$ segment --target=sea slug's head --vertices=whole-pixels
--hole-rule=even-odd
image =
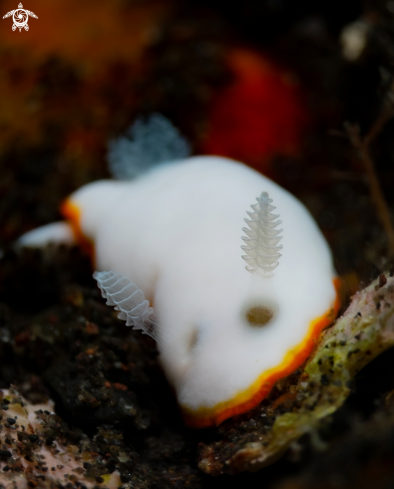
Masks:
[[[247,411],[266,397],[277,380],[286,376],[300,366],[310,354],[321,330],[331,322],[338,307],[329,250],[314,224],[301,224],[299,228],[284,225],[283,238],[283,257],[279,253],[282,229],[276,230],[280,222],[267,195],[260,195],[246,221],[249,227],[243,229],[247,236],[243,248],[249,273],[245,271],[239,256],[236,261],[230,256],[234,251],[232,247],[224,245],[220,260],[205,256],[201,268],[182,263],[183,274],[173,274],[171,283],[163,283],[156,294],[155,304],[160,312],[158,319],[163,335],[158,345],[162,364],[175,389],[187,423],[198,428],[219,423],[230,416]],[[165,291],[170,287],[177,302],[176,306],[169,303]],[[281,214],[288,221],[292,210],[280,208]],[[203,289],[192,286],[201,283],[201,274],[205,277]],[[308,231],[310,235],[299,238],[297,232]],[[317,246],[321,251],[313,250]]]

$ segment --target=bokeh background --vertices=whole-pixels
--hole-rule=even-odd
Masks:
[[[189,141],[194,154],[217,154],[242,160],[270,177],[299,197],[312,212],[333,250],[336,267],[343,280],[345,297],[349,297],[389,266],[387,238],[373,204],[364,167],[343,129],[345,121],[357,124],[364,135],[393,99],[394,49],[394,2],[383,0],[310,1],[302,0],[245,0],[241,2],[154,0],[55,0],[25,0],[24,7],[39,16],[29,20],[29,31],[12,31],[12,18],[0,20],[0,293],[3,326],[24,334],[4,356],[0,371],[1,387],[13,382],[24,386],[25,395],[56,395],[56,375],[43,376],[54,360],[50,353],[39,365],[36,338],[29,330],[33,315],[68,301],[78,308],[78,299],[63,285],[70,282],[92,287],[88,263],[81,255],[43,257],[36,254],[17,256],[12,249],[14,240],[26,231],[60,218],[59,205],[68,194],[88,181],[109,177],[107,162],[108,142],[122,135],[137,117],[158,113],[165,115]],[[225,483],[251,487],[308,487],[302,477],[307,473],[312,487],[322,487],[316,481],[319,470],[333,470],[344,487],[363,487],[358,477],[362,464],[357,458],[349,475],[343,471],[333,449],[325,460],[308,452],[296,464],[288,460],[256,475]],[[387,354],[366,372],[349,408],[352,417],[367,419],[383,392],[390,392],[394,362]],[[394,203],[394,122],[389,120],[370,148],[385,198],[392,211]],[[180,469],[176,487],[218,487],[194,471],[193,448],[183,454],[195,485],[186,486]],[[385,464],[394,459],[389,440],[375,442],[390,445],[384,462],[370,447],[376,473],[392,474]],[[348,454],[356,448],[348,418],[337,423],[338,431],[348,432]],[[0,15],[17,8],[17,0],[1,0]],[[165,476],[149,487],[171,487]],[[58,405],[65,418],[71,415],[61,400]],[[283,483],[284,477],[296,473],[302,478]],[[43,332],[41,348],[48,348]],[[74,424],[82,423],[74,411]],[[199,437],[188,435],[196,444]]]
[[[382,1],[313,2],[284,0],[250,1],[237,5],[219,1],[136,1],[86,2],[34,0],[27,8],[36,13],[38,19],[30,18],[28,32],[11,31],[12,18],[2,19],[0,33],[0,81],[1,241],[13,240],[22,232],[57,218],[59,203],[67,194],[84,183],[108,175],[106,156],[108,141],[122,134],[137,117],[157,112],[169,118],[191,142],[194,154],[219,154],[242,160],[267,174],[301,198],[314,213],[335,250],[338,270],[343,274],[356,272],[358,276],[349,277],[353,287],[380,267],[385,243],[368,197],[368,188],[363,169],[348,141],[333,135],[331,131],[341,131],[344,121],[358,123],[364,133],[382,109],[390,85],[393,53],[392,36],[393,4]],[[373,149],[381,181],[388,198],[392,179],[390,122]],[[5,13],[16,8],[12,1],[1,1],[1,11]],[[344,31],[351,26],[357,39],[344,38]],[[368,225],[362,225],[371,213]]]

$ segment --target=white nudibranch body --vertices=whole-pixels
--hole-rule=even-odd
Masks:
[[[162,366],[174,388],[188,424],[199,427],[212,425],[257,405],[270,391],[275,382],[293,371],[307,359],[321,330],[331,322],[338,308],[331,254],[324,238],[306,208],[292,195],[269,179],[240,163],[221,157],[193,157],[172,165],[163,166],[132,181],[99,181],[86,185],[72,194],[63,207],[64,214],[71,222],[78,238],[93,244],[96,270],[119,272],[140,288],[153,307],[156,315],[153,335],[156,340]],[[240,233],[246,211],[255,196],[259,196],[247,223],[244,251],[251,274],[246,272],[240,249]],[[277,216],[272,214],[273,201],[283,222],[282,254],[278,267],[280,231],[276,231]]]

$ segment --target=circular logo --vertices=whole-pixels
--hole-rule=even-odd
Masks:
[[[12,28],[14,30],[17,28],[22,29],[20,28],[25,28],[25,30],[28,30],[29,28],[27,24],[28,22],[28,13],[23,9],[16,9],[13,14],[13,18],[14,24]]]

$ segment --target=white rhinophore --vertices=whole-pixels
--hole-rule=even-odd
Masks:
[[[240,246],[246,254],[241,256],[247,262],[246,270],[252,273],[248,296],[246,301],[247,305],[245,315],[249,323],[255,326],[262,326],[271,321],[278,314],[278,303],[272,279],[274,271],[279,264],[278,260],[282,255],[278,252],[284,247],[278,244],[283,237],[279,235],[284,229],[275,229],[283,222],[278,219],[280,214],[272,214],[276,207],[272,205],[272,200],[267,192],[262,192],[260,196],[256,198],[257,204],[251,204],[252,212],[246,211],[250,219],[244,218],[249,228],[242,228],[246,235],[241,238],[247,244]]]
[[[283,222],[278,220],[279,214],[274,214],[271,212],[277,208],[271,204],[272,200],[267,192],[262,192],[260,196],[256,198],[257,203],[250,206],[254,212],[246,211],[250,218],[244,220],[250,228],[242,228],[246,235],[241,238],[246,244],[240,247],[247,253],[241,257],[249,264],[245,268],[252,273],[260,273],[267,278],[273,277],[273,271],[279,264],[278,260],[281,256],[279,252],[284,246],[278,244],[283,236],[279,236],[283,229],[276,230],[275,228]]]

